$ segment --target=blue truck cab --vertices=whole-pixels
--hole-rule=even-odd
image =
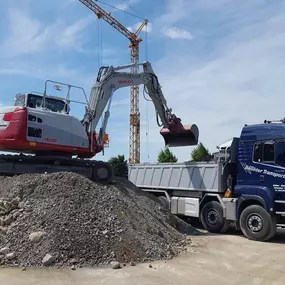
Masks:
[[[245,125],[241,132],[240,138],[235,138],[231,147],[229,165],[232,165],[230,176],[232,183],[230,196],[236,199],[236,219],[244,235],[252,239],[261,240],[267,240],[273,237],[276,232],[277,225],[285,224],[285,143],[285,121],[283,120],[279,123],[266,121],[262,124],[250,125]]]

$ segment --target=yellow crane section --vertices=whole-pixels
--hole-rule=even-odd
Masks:
[[[132,32],[123,25],[110,15],[112,14],[105,11],[98,5],[92,0],[78,0],[88,8],[95,13],[98,18],[104,20],[112,26],[118,31],[122,34],[129,39],[130,43],[131,63],[137,64],[139,61],[139,43],[142,42],[142,38],[137,37],[142,30],[148,23],[148,20],[145,19],[137,29],[135,32]],[[140,123],[139,100],[139,86],[131,86],[130,103],[130,126],[129,149],[129,163],[140,163]],[[139,71],[138,65],[131,68],[131,73],[138,73]]]

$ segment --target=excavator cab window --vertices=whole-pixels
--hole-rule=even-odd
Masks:
[[[49,111],[56,112],[65,113],[69,113],[66,111],[68,111],[65,103],[64,100],[57,99],[48,97],[45,97],[44,108]],[[38,108],[36,109],[42,108],[42,106],[43,96],[32,94],[28,94],[27,105],[28,107],[33,108]]]

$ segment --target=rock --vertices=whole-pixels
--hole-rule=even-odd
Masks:
[[[15,258],[16,256],[15,252],[11,252],[11,253],[6,254],[6,258],[9,260],[11,260]]]
[[[149,263],[149,268],[153,268],[154,267],[150,264]]]
[[[6,234],[8,230],[8,228],[3,226],[0,226],[0,234]]]
[[[4,254],[4,255],[8,253],[10,250],[8,247],[4,247],[0,249],[0,254]]]
[[[20,270],[22,271],[26,271],[26,268],[24,267]]]
[[[33,232],[29,235],[29,239],[32,243],[36,243],[40,242],[40,241],[46,234],[46,232],[42,231],[36,231],[38,232]]]
[[[75,265],[72,265],[71,268],[71,270],[76,270],[76,269]]]
[[[25,205],[25,203],[26,202],[22,201],[18,203],[18,208],[20,209],[24,209]]]
[[[19,217],[21,213],[18,211],[17,211],[12,214],[13,218],[13,220],[15,220]]]
[[[13,221],[13,217],[9,215],[10,216],[6,216],[3,220],[3,226],[9,226]]]
[[[102,233],[104,235],[105,235],[110,231],[106,230],[103,230]]]
[[[136,263],[132,261],[130,262],[130,266],[136,266]]]
[[[77,260],[74,258],[70,260],[70,263],[73,264],[77,263]]]
[[[32,212],[32,207],[30,205],[26,205],[24,208],[25,211],[28,212]]]
[[[120,269],[121,267],[120,263],[116,261],[112,261],[111,263],[112,267],[112,269]]]
[[[54,263],[55,259],[51,254],[46,254],[42,260],[42,264],[45,266],[48,266]]]
[[[19,204],[21,200],[20,197],[17,196],[17,197],[11,200],[11,204],[17,207],[18,207]]]

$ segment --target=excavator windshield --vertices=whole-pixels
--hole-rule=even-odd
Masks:
[[[55,112],[66,112],[66,105],[64,100],[62,100],[54,98],[49,97],[45,97],[45,101],[44,108],[50,111]],[[27,103],[27,107],[34,108],[41,108],[43,99],[43,96],[32,94],[28,94]]]

